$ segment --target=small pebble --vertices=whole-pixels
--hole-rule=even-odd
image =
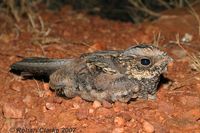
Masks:
[[[21,86],[17,85],[19,84],[14,83],[10,85],[12,86],[10,87],[11,89],[16,91],[19,92],[21,91]]]
[[[196,86],[198,88],[200,88],[200,83],[197,83]]]
[[[88,124],[84,123],[82,126],[85,128],[88,127]]]
[[[116,128],[111,132],[114,133],[123,133],[124,132],[124,128]]]
[[[143,128],[145,132],[149,133],[153,133],[155,130],[153,126],[153,125],[146,121],[144,121],[143,124]]]
[[[102,103],[103,107],[108,109],[111,108],[112,108],[112,104],[106,101],[103,101]]]
[[[123,126],[125,124],[125,120],[121,117],[115,117],[114,122],[116,126]]]
[[[89,109],[89,113],[91,114],[94,113],[94,109],[90,108],[92,109]]]
[[[49,97],[53,95],[53,92],[49,90],[45,90],[44,93],[44,97]]]
[[[98,101],[94,101],[93,104],[93,108],[96,109],[102,106],[100,102]]]
[[[43,112],[47,112],[47,110],[48,110],[46,106],[43,106],[42,108]]]
[[[24,99],[22,101],[29,107],[31,107],[33,104],[33,100],[31,96],[30,95],[26,95]]]
[[[131,123],[135,123],[136,121],[136,120],[132,118],[130,121]]]
[[[76,116],[78,120],[82,120],[88,118],[89,113],[87,109],[79,109],[76,114]]]
[[[53,98],[53,103],[60,104],[63,102],[63,98],[59,97],[55,97],[57,98]]]
[[[117,106],[113,108],[114,110],[114,112],[120,112],[121,108]]]
[[[200,77],[194,77],[196,80],[200,81]],[[200,86],[199,82],[197,85]]]
[[[120,112],[119,117],[122,117],[125,121],[129,121],[133,118],[127,113],[121,113]]]
[[[80,107],[81,106],[77,103],[73,103],[73,109],[79,109]]]
[[[43,83],[43,86],[44,90],[49,90],[49,84],[47,83]]]
[[[117,102],[115,102],[113,106],[114,111],[117,112],[121,112],[128,109],[128,105],[127,107],[125,103]]]
[[[36,120],[36,117],[34,116],[30,116],[28,119],[28,121],[32,122]]]
[[[55,104],[53,103],[46,103],[46,105],[45,105],[48,111],[49,110],[54,110],[55,108]]]

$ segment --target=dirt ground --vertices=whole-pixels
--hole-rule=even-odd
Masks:
[[[200,74],[192,67],[191,58],[187,55],[200,52],[200,23],[197,18],[186,9],[177,9],[165,12],[159,19],[152,22],[145,22],[141,24],[135,25],[129,22],[122,22],[103,19],[97,16],[92,16],[74,11],[66,5],[61,11],[57,12],[44,11],[40,13],[41,19],[35,18],[35,27],[31,26],[27,19],[22,20],[14,25],[9,19],[5,19],[6,16],[0,15],[0,61],[0,133],[12,132],[27,133],[39,131],[47,133],[54,132],[97,133],[144,133],[148,132],[163,133],[200,133]],[[77,57],[84,53],[100,50],[113,49],[124,49],[132,45],[139,43],[151,43],[153,42],[158,43],[158,47],[167,52],[170,56],[174,58],[174,63],[169,66],[169,71],[164,76],[169,79],[168,83],[162,80],[158,90],[156,100],[142,100],[132,101],[128,104],[116,102],[112,104],[106,103],[101,104],[96,101],[94,103],[85,101],[78,97],[67,100],[57,96],[49,88],[47,83],[40,81],[28,79],[24,80],[19,76],[9,73],[9,66],[13,63],[25,57],[38,56],[42,56],[58,58],[66,58]],[[195,9],[200,16],[200,4]],[[179,40],[184,49],[178,45]]]

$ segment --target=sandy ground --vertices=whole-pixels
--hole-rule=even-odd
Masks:
[[[191,68],[191,59],[187,54],[177,43],[178,40],[182,40],[181,44],[188,53],[198,53],[200,49],[200,37],[198,29],[199,24],[196,18],[185,9],[178,9],[166,12],[157,20],[136,25],[129,23],[122,22],[103,19],[97,16],[92,16],[82,13],[78,13],[72,10],[68,7],[64,7],[61,11],[56,13],[46,11],[39,13],[44,23],[43,29],[37,18],[36,21],[36,28],[32,28],[27,20],[22,20],[14,26],[13,22],[6,20],[4,15],[0,16],[1,29],[0,40],[0,119],[0,132],[4,133],[9,132],[27,132],[39,130],[49,132],[58,131],[63,133],[67,132],[84,133],[144,133],[148,132],[163,133],[189,133],[200,133],[200,74]],[[144,100],[132,101],[127,104],[117,102],[112,104],[106,103],[101,104],[98,102],[87,102],[78,97],[67,100],[57,96],[49,88],[47,83],[35,80],[24,80],[20,77],[9,72],[9,66],[13,63],[25,57],[38,56],[42,56],[58,58],[64,58],[77,57],[83,53],[109,49],[124,49],[137,43],[152,43],[157,36],[158,47],[169,53],[170,56],[174,58],[174,64],[169,66],[169,72],[163,76],[169,78],[168,82],[161,81],[157,94],[157,100]],[[200,6],[197,5],[196,11],[200,16]]]

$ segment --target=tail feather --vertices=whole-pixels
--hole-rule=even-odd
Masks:
[[[15,63],[10,66],[11,70],[11,72],[18,73],[19,73],[23,76],[49,76],[58,69],[64,66],[65,65],[69,64],[73,59],[56,59],[46,58],[36,57],[32,57],[30,58],[26,58],[20,61]]]

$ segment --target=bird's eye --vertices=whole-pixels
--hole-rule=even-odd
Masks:
[[[142,58],[140,61],[141,64],[145,66],[147,66],[151,64],[151,60],[147,58]]]

